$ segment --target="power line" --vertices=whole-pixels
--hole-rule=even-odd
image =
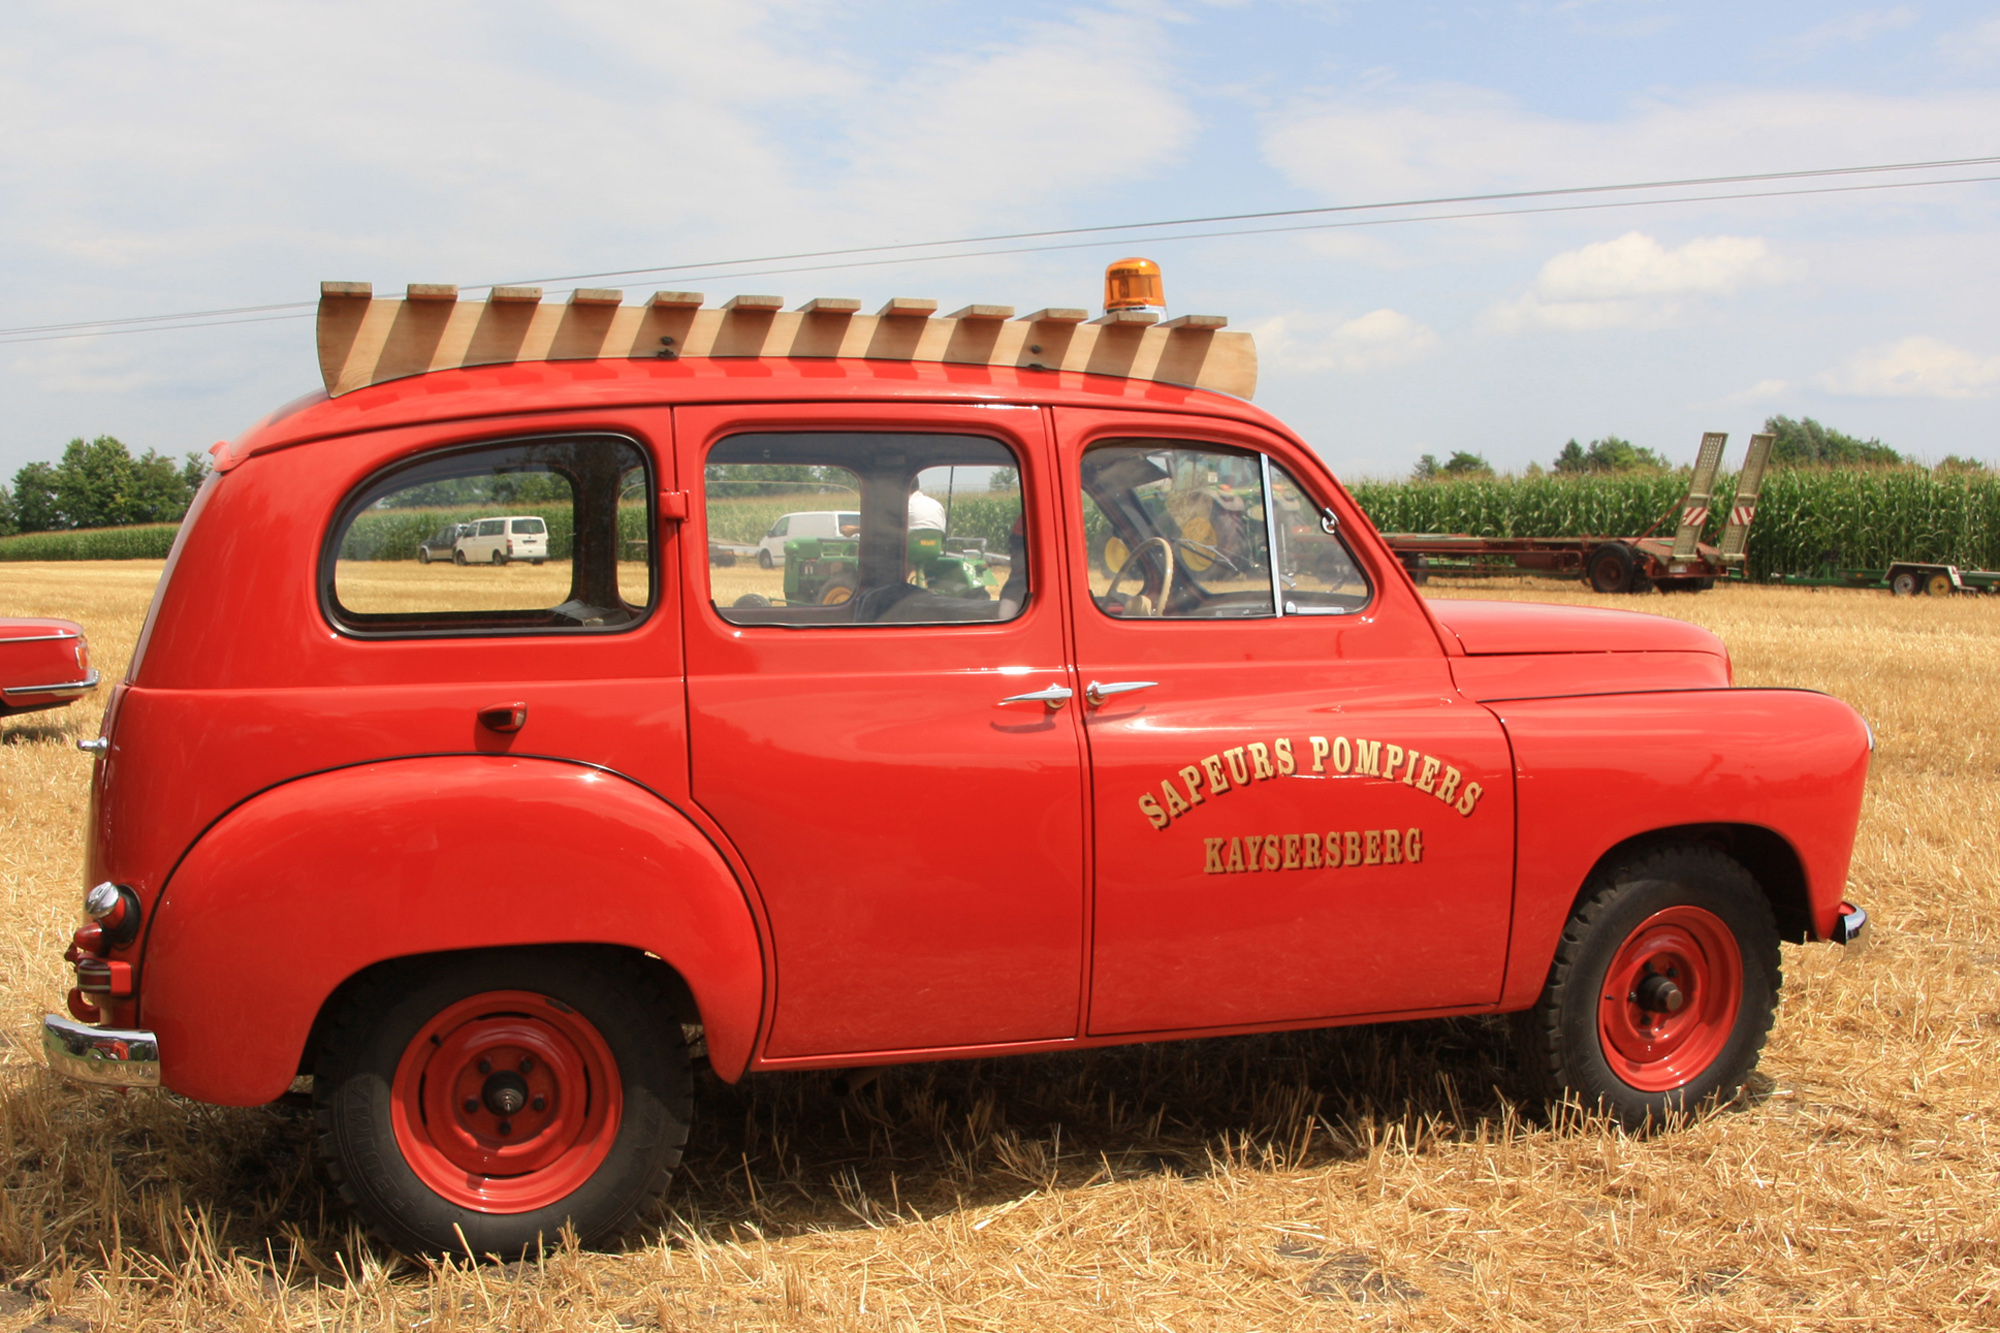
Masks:
[[[1976,176],[1786,190],[1757,191],[1349,220],[1135,237],[1110,235],[1098,240],[917,255],[908,251],[996,242],[1178,228],[1215,223],[1342,214],[1469,203],[1559,197],[1720,184],[1832,177],[2000,163],[2000,156],[1470,195],[1221,215],[840,249],[476,284],[473,289],[505,285],[536,285],[681,272],[686,280],[724,280],[1092,248],[1387,225],[1725,201],[1864,192],[1996,181],[2000,176]],[[101,336],[113,333],[163,332],[310,317],[317,302],[294,302],[0,329],[0,345]],[[837,259],[870,254],[892,257],[745,271],[744,265],[811,259]]]

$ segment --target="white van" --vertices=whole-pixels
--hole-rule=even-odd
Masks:
[[[503,565],[511,560],[524,559],[538,566],[548,558],[547,532],[544,520],[538,516],[508,516],[482,519],[467,525],[470,530],[456,540],[453,558],[456,564],[483,563]]]
[[[859,530],[860,514],[855,511],[809,511],[786,514],[778,519],[757,546],[757,562],[761,568],[770,569],[784,563],[784,545],[789,540],[802,537],[814,537],[832,539],[856,536]]]

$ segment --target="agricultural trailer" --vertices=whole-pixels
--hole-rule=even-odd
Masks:
[[[1777,581],[1788,586],[1886,589],[1898,597],[1921,595],[1945,596],[1957,593],[2000,595],[2000,571],[1964,570],[1949,564],[1898,560],[1885,569],[1853,569],[1824,567],[1816,573],[1781,575]]]
[[[1753,434],[1719,545],[1700,542],[1713,502],[1713,488],[1727,439],[1726,433],[1710,432],[1703,437],[1688,491],[1676,509],[1636,537],[1583,536],[1490,538],[1459,534],[1390,533],[1383,538],[1420,583],[1433,573],[1460,576],[1528,575],[1584,579],[1599,593],[1643,592],[1655,587],[1667,592],[1708,590],[1718,578],[1743,578],[1747,541],[1774,435]],[[1679,522],[1673,539],[1652,536],[1653,529],[1677,512]]]

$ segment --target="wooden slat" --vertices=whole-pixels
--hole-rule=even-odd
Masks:
[[[1019,320],[979,313],[930,318],[936,303],[901,298],[883,315],[861,315],[816,302],[811,310],[783,311],[779,298],[737,297],[721,309],[694,306],[695,294],[661,293],[644,305],[601,304],[574,296],[566,302],[373,299],[366,284],[325,284],[319,311],[319,357],[326,390],[334,397],[382,381],[456,367],[529,361],[654,357],[667,347],[678,357],[852,358],[1011,366],[1155,380],[1251,397],[1258,374],[1251,335],[1221,331],[1219,317],[1191,317],[1167,327],[1133,322],[1085,323],[1087,310],[1051,307]]]

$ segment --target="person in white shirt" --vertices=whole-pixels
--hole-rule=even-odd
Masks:
[[[917,482],[913,479],[909,496],[907,521],[909,530],[932,529],[942,532],[947,529],[946,509],[940,502],[922,492]]]

